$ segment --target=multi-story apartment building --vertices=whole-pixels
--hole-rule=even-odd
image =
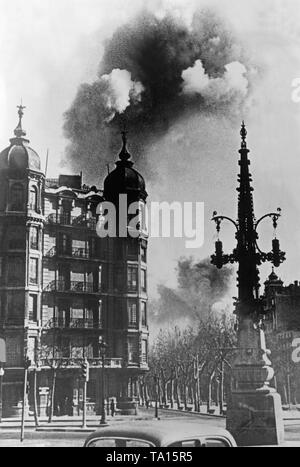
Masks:
[[[300,403],[300,364],[294,361],[292,357],[295,349],[293,346],[294,341],[300,338],[300,285],[298,281],[288,286],[284,286],[283,282],[273,271],[270,275],[265,283],[265,290],[263,298],[265,318],[266,337],[268,346],[272,352],[271,357],[275,371],[275,383],[281,395],[283,402],[288,405]]]
[[[55,378],[54,404],[56,413],[72,413],[79,410],[82,391],[81,364],[86,358],[91,363],[87,394],[91,409],[100,411],[102,396],[102,381],[104,377],[106,398],[116,397],[121,410],[130,411],[134,399],[138,394],[138,377],[148,370],[147,273],[147,234],[141,229],[137,238],[119,236],[102,238],[97,235],[96,227],[103,202],[110,201],[118,207],[118,194],[126,194],[129,202],[145,203],[147,196],[144,179],[133,167],[126,145],[126,138],[123,134],[123,147],[115,169],[106,177],[103,191],[82,184],[82,175],[62,175],[56,180],[47,180],[42,170],[38,154],[31,148],[22,127],[23,107],[19,106],[19,122],[9,146],[0,155],[0,333],[6,340],[7,359],[3,390],[3,411],[8,415],[16,411],[22,398],[25,357],[31,360],[33,368],[38,365],[38,403],[41,411],[46,410]],[[104,371],[100,354],[102,341],[107,344]],[[29,402],[33,397],[30,384]]]

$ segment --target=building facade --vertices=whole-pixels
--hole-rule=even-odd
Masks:
[[[141,229],[136,237],[127,236],[101,237],[97,234],[97,224],[103,213],[102,207],[106,201],[114,204],[118,213],[119,194],[126,195],[129,203],[138,203],[137,215],[141,213],[147,197],[144,179],[133,167],[126,145],[126,134],[123,135],[123,147],[115,170],[110,173],[104,183],[104,191],[82,184],[82,175],[62,175],[56,180],[45,179],[38,154],[31,148],[22,127],[23,107],[19,106],[19,122],[9,146],[0,155],[0,334],[5,338],[7,354],[3,391],[3,415],[14,415],[19,410],[23,391],[24,362],[27,357],[32,362],[29,370],[30,384],[36,368],[38,384],[37,396],[40,413],[46,414],[53,399],[54,414],[78,414],[82,405],[82,390],[81,365],[87,358],[90,368],[87,388],[88,406],[92,412],[101,410],[103,379],[106,398],[115,398],[121,410],[130,412],[139,393],[138,378],[148,371],[147,275],[147,233]],[[32,384],[28,385],[29,408],[33,402]],[[105,347],[104,370],[101,351]]]
[[[265,283],[265,289],[263,298],[265,318],[266,337],[268,346],[272,352],[271,358],[275,371],[275,383],[280,394],[283,402],[287,406],[296,405],[300,403],[300,364],[294,361],[292,357],[294,349],[293,344],[295,340],[300,338],[300,285],[298,281],[286,287],[281,280],[273,271],[270,275]]]

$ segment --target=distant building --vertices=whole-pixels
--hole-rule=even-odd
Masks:
[[[282,281],[278,277],[273,270],[265,284],[264,303],[265,323],[266,337],[268,346],[272,352],[271,359],[276,372],[275,376],[275,380],[278,389],[285,404],[295,404],[300,403],[300,364],[293,362],[292,357],[293,349],[292,344],[295,339],[300,337],[300,285],[298,281],[288,286],[284,286]]]
[[[107,345],[105,356],[105,397],[116,397],[120,409],[130,411],[138,394],[138,378],[148,370],[147,276],[147,235],[141,231],[138,238],[99,238],[96,232],[98,216],[97,206],[104,201],[118,202],[119,193],[127,194],[129,202],[145,203],[147,196],[144,179],[133,167],[126,145],[126,138],[123,134],[123,146],[117,166],[106,178],[103,192],[94,187],[90,188],[82,184],[82,175],[62,175],[56,180],[47,180],[42,170],[38,154],[31,148],[22,127],[23,107],[19,106],[19,122],[9,147],[0,153],[0,335],[6,339],[7,355],[3,392],[3,416],[13,415],[19,410],[23,387],[24,360],[27,356],[34,365],[40,365],[38,376],[38,404],[42,414],[49,405],[54,369],[56,377],[54,405],[56,414],[79,413],[82,397],[81,365],[86,357],[90,364],[90,378],[87,391],[90,409],[99,412],[101,408],[103,371],[101,367],[100,342],[105,341]],[[33,403],[32,384],[30,384],[29,403]]]

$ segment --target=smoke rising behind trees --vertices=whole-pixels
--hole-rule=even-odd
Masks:
[[[234,281],[234,270],[230,267],[225,267],[220,271],[212,265],[209,258],[196,263],[192,258],[181,258],[178,262],[177,270],[178,288],[170,288],[163,285],[158,286],[159,298],[149,302],[149,319],[151,327],[151,332],[154,336],[161,328],[166,327],[174,328],[176,325],[182,328],[189,326],[197,325],[200,321],[204,321],[211,317],[215,317],[232,311],[232,298],[229,302],[228,296]]]

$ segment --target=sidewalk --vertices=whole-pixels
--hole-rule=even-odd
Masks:
[[[95,415],[87,416],[86,422],[87,428],[82,428],[82,416],[72,416],[74,417],[66,416],[58,417],[54,416],[51,423],[48,423],[48,418],[45,417],[39,418],[39,427],[36,428],[34,418],[31,416],[26,418],[25,423],[26,428],[36,429],[38,431],[76,431],[91,432],[100,428],[100,422],[101,416]],[[143,414],[140,414],[135,416],[118,416],[114,417],[108,416],[106,418],[109,425],[125,421],[144,420],[149,420],[154,419],[152,415],[147,416]],[[20,428],[21,422],[21,418],[3,418],[0,424],[0,430],[14,430]]]

